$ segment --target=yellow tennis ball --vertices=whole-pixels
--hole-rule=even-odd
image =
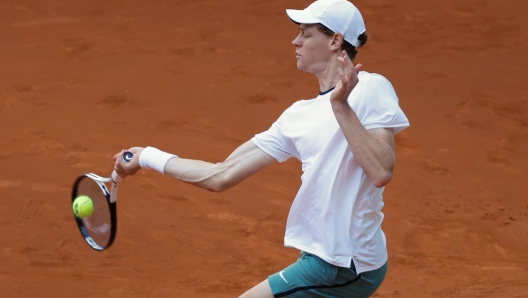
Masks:
[[[74,200],[73,205],[73,211],[76,216],[80,218],[85,218],[91,216],[93,212],[94,208],[92,200],[87,196],[83,195],[81,195]]]

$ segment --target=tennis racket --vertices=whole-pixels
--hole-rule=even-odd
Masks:
[[[116,207],[118,184],[122,179],[114,170],[110,178],[102,177],[92,173],[83,174],[77,178],[73,186],[72,195],[72,203],[78,197],[84,195],[90,197],[93,203],[94,207],[92,215],[85,218],[81,218],[74,215],[75,220],[83,237],[90,247],[97,251],[101,251],[110,247],[115,239],[117,228],[117,220]],[[130,162],[133,155],[131,152],[125,152],[122,159],[126,162]],[[111,187],[109,192],[106,184],[111,181]]]

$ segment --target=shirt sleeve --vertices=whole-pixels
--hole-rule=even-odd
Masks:
[[[294,156],[291,152],[292,148],[288,141],[284,136],[281,131],[281,127],[284,117],[284,112],[279,118],[268,130],[261,133],[255,135],[251,140],[262,150],[274,158],[281,163]]]
[[[369,79],[368,86],[366,93],[367,98],[366,102],[368,107],[362,123],[367,130],[377,128],[394,128],[394,132],[397,133],[410,126],[408,119],[398,104],[398,98],[392,85],[384,76],[373,74]]]

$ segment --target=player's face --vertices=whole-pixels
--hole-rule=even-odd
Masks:
[[[332,41],[330,37],[324,34],[317,29],[317,25],[313,24],[308,25],[303,23],[299,27],[300,31],[299,35],[291,43],[296,47],[297,66],[299,70],[317,74],[326,70],[332,54],[330,47]]]

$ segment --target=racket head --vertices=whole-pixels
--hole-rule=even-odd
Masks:
[[[91,198],[94,206],[94,210],[91,216],[84,218],[80,218],[74,215],[75,220],[83,237],[90,247],[97,251],[101,251],[111,246],[115,238],[117,227],[116,202],[111,202],[111,196],[105,183],[112,180],[109,178],[104,178],[92,173],[88,173],[80,176],[76,179],[72,191],[72,203],[79,196],[84,195]]]

